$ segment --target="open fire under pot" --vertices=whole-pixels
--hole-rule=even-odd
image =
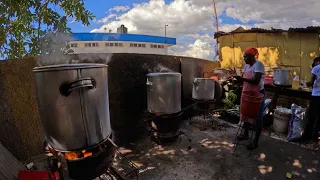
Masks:
[[[175,141],[178,137],[180,133],[180,125],[182,120],[181,99],[181,73],[169,72],[171,73],[151,73],[147,74],[147,97],[148,115],[151,120],[152,138],[155,142],[159,143],[163,143]]]
[[[101,64],[64,64],[60,65],[37,67],[33,69],[35,77],[39,111],[47,143],[46,153],[51,154],[52,158],[56,158],[60,168],[58,168],[61,179],[66,180],[76,180],[105,179],[107,178],[100,178],[110,171],[115,155],[116,146],[111,139],[112,130],[110,125],[108,92],[108,72],[107,65]]]
[[[195,103],[195,105],[194,107],[197,112],[203,114],[205,119],[209,112],[214,108],[215,98],[215,88],[216,82],[214,79],[206,78],[195,78],[193,83],[192,98]]]

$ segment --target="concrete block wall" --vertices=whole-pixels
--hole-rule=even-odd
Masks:
[[[146,74],[153,72],[181,72],[183,80],[183,102],[190,102],[193,77],[202,77],[204,72],[209,72],[214,68],[220,66],[219,62],[209,61],[185,57],[158,55],[128,54],[83,54],[79,55],[57,56],[51,57],[47,56],[42,58],[41,64],[48,65],[58,62],[63,63],[104,63],[109,65],[109,93],[111,125],[114,131],[123,138],[129,138],[138,133],[139,125],[144,126],[141,117],[146,108]],[[42,148],[44,137],[42,126],[38,111],[32,68],[36,66],[38,59],[32,57],[14,60],[0,61],[0,129],[0,140],[2,144],[20,160],[25,160],[29,157],[42,153]]]

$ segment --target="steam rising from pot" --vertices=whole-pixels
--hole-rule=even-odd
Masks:
[[[174,72],[174,71],[168,68],[163,66],[164,65],[158,64],[157,66],[153,67],[148,66],[146,63],[143,65],[143,69],[145,69],[148,73],[159,72],[164,72],[162,73],[169,72]]]
[[[69,35],[63,34],[48,34],[45,39],[40,48],[42,52],[45,52],[45,55],[43,55],[36,57],[37,65],[40,66],[45,66],[63,64],[87,63],[95,63],[106,64],[111,60],[112,56],[112,54],[100,54],[96,53],[84,54],[74,54],[67,48],[68,44],[72,39],[73,38]]]

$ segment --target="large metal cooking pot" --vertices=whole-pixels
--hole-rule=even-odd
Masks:
[[[83,149],[96,145],[110,136],[111,130],[109,113],[108,90],[108,84],[107,65],[101,64],[69,64],[65,65],[59,65],[38,67],[33,69],[35,76],[36,87],[38,99],[38,104],[45,135],[49,145],[53,148],[60,151],[71,151]]]
[[[284,69],[274,69],[274,72],[273,81],[275,85],[290,85],[289,78],[289,71]]]
[[[181,111],[181,74],[179,73],[151,73],[147,74],[147,85],[148,87],[147,94],[148,112],[155,114],[172,114],[177,113]]]
[[[214,79],[206,78],[195,78],[193,84],[192,98],[198,100],[206,100],[204,101],[212,100],[214,99],[215,91],[215,83],[216,83]]]

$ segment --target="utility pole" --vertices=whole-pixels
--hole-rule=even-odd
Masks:
[[[166,30],[167,32],[167,27],[170,25],[165,24],[165,53],[167,56],[167,33]]]
[[[216,22],[216,32],[219,32],[219,26],[217,14],[215,0],[211,0],[213,1],[214,9],[214,14]]]
[[[220,32],[219,31],[219,26],[217,13],[216,8],[215,0],[211,0],[213,1],[214,10],[214,14],[216,22],[216,33]],[[216,50],[217,50],[216,54],[219,55],[219,51],[218,42],[219,42],[217,37],[216,42],[216,46],[217,44]]]

